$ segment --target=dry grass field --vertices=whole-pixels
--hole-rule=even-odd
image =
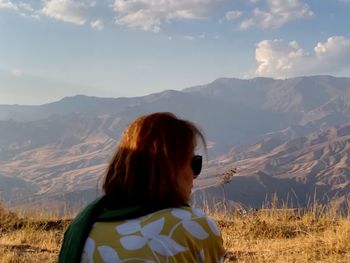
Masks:
[[[314,208],[302,213],[294,210],[270,208],[252,212],[244,215],[237,213],[213,213],[222,231],[225,247],[227,251],[225,262],[346,262],[350,262],[350,215],[338,216],[330,211],[317,212]],[[70,221],[65,219],[56,220],[52,217],[40,214],[33,216],[19,216],[0,207],[0,263],[24,262],[28,263],[41,262],[56,262],[58,253],[64,230]]]
[[[23,263],[40,262],[56,262],[58,254],[59,247],[63,236],[64,230],[67,226],[69,222],[68,220],[56,220],[40,213],[36,213],[32,216],[20,216],[17,214],[4,209],[0,206],[0,263],[19,262]]]

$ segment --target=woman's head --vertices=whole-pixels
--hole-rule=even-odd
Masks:
[[[203,135],[193,123],[178,118],[174,115],[170,113],[156,113],[148,115],[142,116],[131,123],[124,132],[120,140],[115,154],[109,166],[103,187],[106,195],[117,198],[122,198],[125,203],[130,204],[151,203],[155,205],[169,204],[174,205],[180,205],[188,202],[190,191],[192,187],[193,173],[191,167],[192,159],[196,145],[197,139],[201,139],[205,147],[205,141]]]

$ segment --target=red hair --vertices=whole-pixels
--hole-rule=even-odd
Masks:
[[[205,147],[206,145],[205,140],[203,135],[200,131],[192,122],[180,119],[170,113],[154,113],[149,115],[141,116],[131,123],[124,132],[120,140],[114,156],[109,165],[103,186],[103,190],[107,196],[120,199],[124,204],[142,204],[151,202],[152,204],[159,205],[165,204],[169,205],[178,206],[188,202],[182,196],[182,190],[178,185],[178,180],[177,176],[179,171],[191,156],[196,145],[197,138],[200,138]]]

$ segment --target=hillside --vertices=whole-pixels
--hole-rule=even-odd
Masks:
[[[156,111],[170,111],[180,116],[193,121],[201,127],[208,141],[209,165],[195,184],[198,189],[217,183],[221,179],[214,177],[232,165],[239,167],[236,188],[227,187],[231,197],[238,201],[260,204],[261,199],[274,192],[281,192],[283,196],[291,187],[299,195],[304,196],[298,203],[305,203],[305,194],[311,196],[314,192],[314,184],[323,190],[319,192],[334,195],[337,191],[342,195],[348,192],[348,165],[346,139],[321,134],[328,128],[336,129],[350,123],[350,79],[327,76],[313,76],[279,80],[264,78],[257,78],[245,80],[235,79],[218,79],[209,84],[185,89],[181,91],[167,91],[134,98],[99,98],[83,96],[68,97],[56,102],[38,106],[0,105],[0,190],[7,205],[22,204],[26,201],[38,205],[42,201],[70,206],[78,202],[83,203],[99,195],[97,181],[103,174],[121,133],[128,123],[137,116]],[[252,188],[256,190],[256,197],[236,196],[235,188],[244,189]],[[316,140],[321,140],[325,136],[324,144],[331,143],[328,150],[316,145]],[[317,139],[304,139],[312,133],[316,134]],[[301,149],[293,150],[293,145],[298,146],[301,139]],[[269,186],[261,188],[260,181]],[[339,159],[331,160],[336,153]],[[285,185],[282,190],[278,189],[278,185]],[[320,153],[322,157],[322,161],[317,160]],[[287,161],[294,158],[294,162]]]
[[[229,154],[225,155],[211,163],[211,169],[219,167],[228,169],[235,166],[239,171],[226,186],[226,199],[240,202],[255,207],[260,207],[264,201],[269,200],[275,193],[290,206],[303,207],[315,200],[322,203],[335,202],[343,202],[350,198],[350,125],[328,128],[318,132],[308,133],[304,132],[302,137],[295,137],[301,129],[294,131],[290,128],[276,133],[268,134],[255,144],[250,146],[232,150]],[[222,185],[203,190],[208,194],[223,199]]]

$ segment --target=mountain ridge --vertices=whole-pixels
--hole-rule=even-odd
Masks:
[[[122,132],[128,123],[138,116],[159,111],[170,111],[181,117],[195,122],[202,130],[208,141],[208,158],[219,160],[229,152],[235,155],[238,162],[244,159],[251,167],[251,171],[259,163],[258,158],[277,147],[288,141],[290,145],[284,145],[286,153],[292,154],[292,148],[304,147],[304,140],[313,133],[319,134],[331,127],[343,126],[337,133],[348,134],[346,125],[350,123],[350,103],[347,99],[350,94],[350,78],[339,78],[328,76],[316,76],[314,77],[302,77],[284,80],[277,80],[266,78],[258,78],[247,80],[228,78],[216,80],[209,84],[185,89],[181,91],[170,90],[134,98],[98,98],[81,95],[66,98],[54,103],[37,106],[15,106],[16,111],[11,113],[17,118],[10,118],[8,109],[0,104],[0,175],[7,177],[2,181],[11,182],[12,187],[16,180],[23,180],[30,184],[35,196],[46,197],[50,196],[75,195],[73,191],[92,192],[98,177],[102,175]],[[260,169],[267,177],[259,177],[261,181],[286,180],[284,178],[269,174],[273,169],[267,170]],[[211,171],[208,166],[208,175],[199,180],[201,185],[213,184],[217,178],[210,179],[215,170]],[[295,181],[301,189],[304,182],[288,178]],[[323,134],[314,138],[315,142],[322,140]],[[19,187],[13,194],[17,194],[25,188]],[[249,158],[257,158],[255,161],[247,162]],[[34,107],[34,111],[29,112],[28,107]],[[311,139],[306,139],[309,144]]]

